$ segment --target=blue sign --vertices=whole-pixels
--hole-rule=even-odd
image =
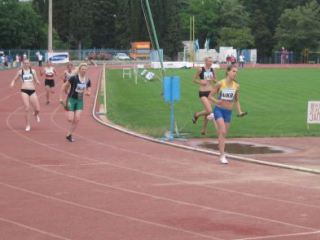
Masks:
[[[163,82],[163,95],[164,99],[166,102],[170,102],[179,101],[180,99],[180,77],[178,76],[165,76]]]
[[[180,100],[180,77],[176,76],[168,76],[163,78],[163,95],[165,102],[169,102],[170,104],[170,131],[169,136],[165,137],[171,142],[174,138],[173,131],[174,133],[174,125],[175,121],[174,112],[174,102]]]
[[[69,62],[69,53],[67,52],[48,52],[47,55],[47,59],[53,63],[65,63]]]
[[[56,55],[49,58],[49,60],[53,62],[54,61],[62,61],[66,59],[67,57],[68,59],[68,55],[64,55],[60,54],[62,55]]]

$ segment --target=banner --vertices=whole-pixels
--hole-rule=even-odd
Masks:
[[[308,110],[307,123],[310,124],[320,124],[320,101],[309,101],[308,104]]]
[[[64,63],[70,62],[69,61],[69,53],[67,52],[48,52],[48,61],[50,61],[55,64]]]

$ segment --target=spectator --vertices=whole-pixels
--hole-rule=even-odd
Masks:
[[[227,55],[226,59],[227,65],[230,65],[231,63],[231,56],[229,55]]]
[[[286,60],[286,52],[287,52],[285,48],[283,47],[282,47],[280,56],[281,60],[281,64],[285,64]]]
[[[12,67],[13,63],[13,59],[12,55],[9,55],[8,58],[9,67]]]
[[[236,64],[237,60],[236,62],[236,57],[233,55],[231,55],[230,60],[232,65]]]
[[[20,67],[20,57],[17,53],[15,57],[16,66],[19,67]]]
[[[245,57],[241,51],[241,54],[239,56],[239,66],[240,68],[244,68],[245,61]]]
[[[38,66],[41,67],[42,65],[43,60],[43,56],[40,52],[37,54],[38,62]]]

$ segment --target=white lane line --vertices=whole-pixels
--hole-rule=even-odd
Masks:
[[[11,189],[29,194],[35,196],[50,200],[55,202],[59,202],[65,204],[75,207],[87,210],[101,213],[109,215],[116,217],[123,218],[131,221],[138,222],[143,224],[150,225],[178,232],[186,233],[187,234],[208,239],[217,240],[222,240],[222,239],[207,235],[174,227],[167,225],[149,221],[134,217],[129,216],[102,209],[89,206],[66,200],[61,199],[29,190],[8,184],[1,182],[0,181],[0,185]]]
[[[43,168],[39,166],[28,163],[21,160],[7,155],[0,152],[0,155],[6,158],[11,160],[33,168],[39,169],[43,171],[51,173],[72,179],[99,186],[106,187],[113,190],[116,190],[135,195],[147,197],[152,199],[165,201],[184,206],[198,208],[205,210],[222,213],[224,214],[231,215],[239,216],[245,218],[253,219],[288,226],[303,229],[310,231],[310,230],[314,231],[318,229],[316,229],[309,227],[293,224],[285,222],[267,218],[246,214],[241,213],[232,211],[215,208],[198,204],[177,200],[153,194],[150,194],[129,189],[121,187],[114,186],[105,183],[101,183],[91,180],[73,175],[57,172],[59,171]]]
[[[241,195],[248,197],[261,199],[275,201],[288,204],[292,204],[307,207],[315,208],[320,210],[320,206],[316,205],[307,204],[280,199],[279,198],[267,197],[255,194],[226,189],[221,187],[203,185],[191,183],[190,182],[174,178],[156,174],[153,174],[150,172],[141,171],[137,169],[126,167],[119,165],[109,163],[93,159],[93,161],[100,163],[104,163],[107,165],[121,169],[137,172],[142,174],[160,178],[172,181],[177,184],[180,184],[192,186],[197,186],[213,190],[218,190],[224,192]],[[80,135],[75,135],[78,137],[86,140],[86,141],[94,143],[95,145],[99,145],[120,151],[138,155],[151,159],[158,160],[163,160],[150,155],[120,147],[93,140],[87,137],[84,137]],[[53,123],[55,124],[57,128],[63,129],[63,128],[52,119]],[[91,159],[89,158],[83,157],[83,159]],[[169,163],[178,161],[171,161],[171,159]],[[33,142],[37,143],[34,139]],[[213,173],[214,174],[216,170],[214,170]],[[82,157],[78,155],[77,157]]]
[[[233,239],[236,240],[264,240],[277,238],[288,237],[303,236],[307,236],[319,234],[320,234],[320,229],[319,231],[307,232],[298,233],[290,234],[273,235],[263,236],[249,238]],[[320,239],[320,235],[319,235],[319,239]]]
[[[0,216],[0,221],[8,223],[22,228],[30,230],[34,232],[40,233],[54,238],[64,240],[71,240],[71,239],[46,231],[30,226],[22,223],[20,223],[16,221],[11,220],[1,217]]]

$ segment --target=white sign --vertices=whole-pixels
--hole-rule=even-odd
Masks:
[[[69,53],[67,52],[48,52],[48,61],[52,61],[51,62],[56,64],[61,63],[68,63],[69,61]]]
[[[163,62],[164,67],[165,69],[174,68],[182,68],[187,67],[185,68],[190,68],[192,67],[192,63],[188,62]],[[157,69],[161,68],[161,66],[160,62],[151,62],[151,68]]]
[[[204,66],[204,63],[200,63],[184,62],[163,62],[164,68],[166,69],[173,68],[171,69],[185,68],[200,67]],[[160,62],[151,62],[151,68],[157,69],[161,68],[161,66]],[[220,68],[220,65],[218,64],[214,64],[213,63],[212,68]]]
[[[313,124],[317,123],[320,124],[320,101],[309,101],[308,104],[308,110],[307,123],[309,124]]]
[[[148,72],[145,77],[146,77],[147,80],[151,80],[154,78],[155,74],[155,73],[152,72]]]

